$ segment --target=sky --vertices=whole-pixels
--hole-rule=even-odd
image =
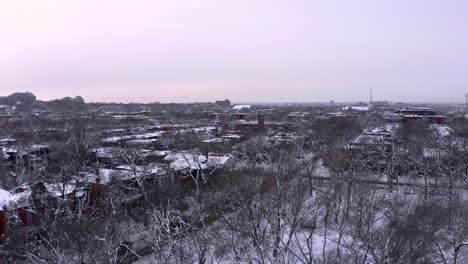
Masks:
[[[190,102],[211,101],[228,98],[235,102],[315,102],[368,100],[371,88],[375,100],[430,102],[464,102],[464,96],[468,91],[468,0],[196,0],[0,0],[0,95],[28,91],[43,100],[80,95],[87,101],[100,102]]]

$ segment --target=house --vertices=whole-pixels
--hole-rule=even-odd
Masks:
[[[116,136],[103,139],[100,141],[106,146],[122,146],[128,143],[133,144],[140,144],[147,145],[147,144],[151,145],[157,142],[160,137],[166,132],[162,131],[159,131],[157,132],[153,132],[141,134],[129,135]]]
[[[34,144],[29,146],[21,148],[16,146],[4,147],[0,147],[0,166],[4,167],[13,166],[19,163],[24,164],[25,167],[35,171],[45,167],[49,161],[49,156],[51,151],[49,146],[45,145],[40,145]]]
[[[177,153],[172,153],[166,156],[164,160],[169,163],[169,167],[177,173],[183,175],[187,175],[195,171],[199,171],[214,170],[219,168],[223,168],[232,162],[233,156],[229,154],[225,154],[209,153],[206,155],[201,155],[190,153],[181,152]]]
[[[241,119],[228,122],[224,123],[225,129],[226,130],[239,130],[244,132],[253,131],[261,131],[267,128],[279,130],[280,129],[284,129],[288,127],[288,124],[283,122],[267,121],[265,121],[265,117],[263,114],[259,114],[258,116],[257,114],[257,120],[249,120]]]
[[[4,115],[0,115],[0,127],[2,127],[16,122],[17,120],[16,116],[5,114]]]
[[[18,193],[12,193],[4,189],[0,189],[0,241],[4,237],[7,231],[9,218],[12,212],[20,213],[24,211],[24,208],[27,208],[29,204],[29,198],[31,194],[30,190]],[[27,219],[23,218],[22,223],[27,225]]]
[[[301,122],[305,121],[312,116],[310,112],[293,112],[288,114],[288,121],[291,122]]]
[[[387,125],[380,127],[375,128],[371,130],[364,130],[362,134],[355,138],[353,142],[351,143],[350,148],[357,156],[367,163],[369,167],[377,171],[381,171],[385,168],[386,164],[386,157],[390,156],[394,148],[394,143],[395,135],[397,131],[400,126],[399,124],[387,124]]]

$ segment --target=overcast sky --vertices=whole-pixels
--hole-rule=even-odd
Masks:
[[[82,95],[86,101],[155,102],[209,101],[228,98],[234,101],[281,102],[342,101],[369,100],[369,89],[373,90],[375,100],[463,102],[468,89],[468,0],[206,0],[0,0],[0,96],[19,91],[30,91],[45,100],[67,96]]]

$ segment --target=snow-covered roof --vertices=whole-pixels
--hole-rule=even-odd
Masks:
[[[153,154],[160,157],[164,157],[171,153],[171,151],[155,151],[151,153],[153,153]]]
[[[446,137],[450,136],[453,132],[453,131],[451,128],[444,124],[431,124],[430,127],[436,132],[438,136],[442,137]]]
[[[102,131],[107,133],[116,132],[123,132],[127,130],[122,128],[119,128],[115,129],[109,129]]]
[[[118,148],[107,148],[101,147],[94,150],[94,151],[98,157],[105,158],[111,158],[118,157],[120,154],[120,149]]]
[[[432,158],[444,156],[448,155],[447,151],[445,150],[438,149],[432,148],[424,148],[423,151],[423,156],[427,158]]]
[[[150,139],[157,138],[161,136],[166,132],[163,131],[157,131],[159,132],[154,132],[142,134],[132,135],[116,136],[103,139],[102,142],[113,143],[121,141],[133,140],[137,140]]]
[[[232,156],[232,155],[228,154],[224,155],[224,154],[219,155],[209,154],[208,157],[201,155],[185,153],[174,153],[165,157],[164,160],[171,161],[170,167],[176,171],[181,171],[190,169],[191,170],[205,170],[210,168],[223,167]]]
[[[116,169],[121,170],[127,171],[131,171],[131,172],[135,171],[138,173],[157,174],[161,172],[162,168],[156,164],[155,163],[151,163],[146,166],[139,166],[121,165],[116,167]]]
[[[222,138],[211,138],[213,139],[208,139],[201,141],[204,143],[223,143],[224,141],[224,139]]]
[[[36,150],[40,149],[49,148],[49,146],[48,145],[34,144],[28,147],[29,150]]]
[[[179,171],[189,169],[196,170],[200,169],[202,170],[207,169],[206,161],[206,157],[202,155],[199,155],[187,153],[171,153],[164,158],[165,161],[171,161],[170,166],[170,168],[174,169],[175,171]]]
[[[21,155],[27,155],[28,153],[22,149],[18,149],[17,147],[13,146],[12,147],[4,148],[2,148],[2,151],[8,155],[8,154]]]
[[[346,113],[345,115],[344,113],[340,111],[338,111],[334,112],[328,113],[328,116],[335,117],[346,117]]]
[[[181,171],[189,169],[192,170],[204,170],[208,168],[209,167],[205,164],[206,160],[199,159],[195,158],[181,158],[171,162],[170,167],[176,171]]]
[[[241,139],[242,137],[241,135],[233,134],[227,134],[223,136],[223,138],[228,139]]]
[[[353,111],[351,110],[358,111],[368,111],[372,109],[372,106],[368,105],[370,106],[346,106],[341,109],[341,110],[346,111]]]
[[[77,187],[75,182],[70,182],[68,183],[63,183],[65,184],[60,183],[56,183],[52,184],[48,183],[44,184],[44,185],[48,192],[52,193],[53,194],[58,197],[65,195],[65,196],[71,194],[77,190]]]
[[[216,129],[216,127],[212,126],[208,126],[204,127],[200,127],[191,129],[195,132],[201,132],[212,131]]]
[[[310,114],[310,112],[292,112],[287,115],[290,117],[302,117],[309,116]]]
[[[139,166],[121,165],[116,167],[116,170],[107,170],[102,172],[106,174],[105,177],[101,177],[101,183],[108,182],[113,178],[120,180],[126,180],[136,178],[136,177],[141,178],[151,176],[162,176],[167,174],[167,171],[158,164],[152,163],[145,166]],[[101,175],[101,170],[100,173]]]
[[[232,107],[232,109],[237,110],[246,109],[250,109],[251,107],[251,105],[236,105]]]
[[[0,189],[0,208],[2,208],[8,204],[11,198],[11,193],[3,189]]]
[[[18,193],[13,194],[6,190],[2,189],[0,189],[0,211],[4,210],[4,208],[9,209],[15,209],[20,207],[26,205],[31,192],[29,191]]]
[[[356,138],[353,142],[353,144],[378,144],[384,142],[384,137],[381,135],[369,135],[365,134],[367,135],[361,135]]]
[[[13,138],[2,138],[1,140],[0,138],[0,143],[5,143],[16,142],[17,140]]]
[[[227,155],[209,155],[208,158],[207,164],[209,168],[223,167],[233,156],[229,154],[225,154]]]
[[[394,136],[396,132],[400,125],[401,124],[386,124],[386,125],[374,128],[371,130],[367,129],[363,131],[363,134],[367,136],[382,136],[389,137]]]
[[[159,141],[159,139],[133,139],[135,140],[131,140],[127,141],[127,144],[149,144]]]

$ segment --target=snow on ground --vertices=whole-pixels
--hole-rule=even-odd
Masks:
[[[296,230],[293,237],[289,237],[290,226],[287,223],[280,240],[281,247],[288,247],[287,254],[289,259],[293,259],[297,256],[301,256],[302,252],[310,253],[318,264],[322,262],[325,255],[328,258],[335,256],[338,246],[343,255],[349,254],[351,256],[358,254],[363,256],[367,254],[367,263],[373,263],[372,257],[366,250],[367,245],[361,245],[359,238],[352,238],[353,231],[346,225],[343,230],[341,238],[340,235],[340,225],[331,221],[325,229],[323,220],[318,220],[314,229],[302,227]],[[224,227],[223,221],[218,221],[211,224],[203,233],[210,235],[215,233],[217,237],[212,237],[212,243],[209,247],[208,252],[208,263],[249,263],[246,255],[256,258],[256,252],[253,246],[242,247],[242,250],[248,250],[248,252],[242,252],[240,261],[235,261],[235,256],[230,247],[232,246],[228,240],[218,239],[222,237],[230,238],[231,234]],[[374,198],[380,200],[389,202],[398,200],[410,208],[418,203],[420,194],[413,192],[409,192],[410,187],[396,186],[392,191],[387,188],[375,189]],[[385,227],[388,222],[388,217],[384,211],[378,211],[373,219],[373,227],[377,235],[379,229]],[[153,254],[149,254],[132,263],[141,264],[157,263]],[[193,249],[194,246],[188,237],[183,243],[189,252],[196,254]],[[263,250],[271,255],[272,249],[272,241],[262,245]],[[252,245],[247,238],[243,238],[239,235],[239,245]],[[317,194],[315,194],[306,200],[306,204],[316,204]],[[236,218],[237,212],[225,214],[225,219]],[[320,208],[319,215],[319,219],[324,217],[324,211]],[[216,253],[219,248],[224,248],[221,254]],[[188,263],[196,263],[196,255],[193,255],[193,261]],[[305,215],[307,220],[307,215],[312,216],[312,211]],[[242,238],[247,240],[241,242]]]

